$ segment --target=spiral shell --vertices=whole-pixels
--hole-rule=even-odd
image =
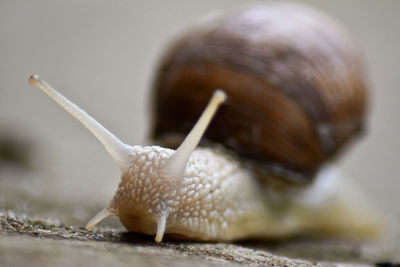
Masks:
[[[341,26],[316,11],[291,4],[279,5],[253,7],[237,11],[215,20],[200,25],[175,41],[161,62],[153,87],[155,98],[153,117],[153,137],[172,147],[180,142],[168,142],[174,136],[185,136],[192,128],[214,90],[219,87],[227,93],[229,100],[222,108],[206,132],[207,141],[221,144],[259,166],[271,176],[279,176],[291,181],[302,183],[311,181],[321,166],[339,152],[364,128],[367,102],[367,88],[363,55]]]

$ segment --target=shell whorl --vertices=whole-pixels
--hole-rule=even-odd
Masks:
[[[281,176],[293,181],[309,182],[323,163],[331,158],[361,131],[364,127],[367,96],[367,86],[365,81],[363,56],[341,27],[316,11],[290,4],[268,6],[245,9],[201,26],[182,37],[174,43],[162,61],[154,84],[155,100],[153,118],[153,137],[163,145],[174,147],[174,143],[168,143],[169,137],[178,134],[185,136],[192,126],[215,87],[224,89],[229,96],[229,101],[220,111],[206,133],[206,138],[212,142],[221,143],[241,156],[256,162],[270,174]]]

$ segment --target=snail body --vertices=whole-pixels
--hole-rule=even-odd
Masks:
[[[379,223],[356,188],[351,186],[351,182],[334,173],[322,174],[315,184],[309,187],[274,192],[270,187],[266,187],[257,179],[252,171],[233,158],[214,149],[196,147],[206,128],[221,103],[225,101],[226,95],[220,91],[216,92],[197,123],[180,147],[176,150],[154,146],[130,146],[123,143],[84,111],[65,98],[35,74],[29,78],[30,84],[40,88],[91,131],[103,145],[122,170],[121,181],[112,201],[92,219],[85,227],[90,230],[103,219],[112,215],[118,216],[123,225],[130,231],[154,235],[156,242],[161,242],[165,233],[174,238],[197,240],[230,241],[252,238],[282,238],[301,233],[310,233],[318,235],[349,235],[364,238],[375,236],[379,229]]]
[[[317,97],[321,106],[329,99],[333,101],[325,117],[306,105],[307,97],[296,106],[293,101],[294,96],[304,96],[295,90],[290,94],[290,88],[269,87],[255,93],[245,93],[241,103],[238,93],[239,87],[247,88],[243,82],[247,80],[258,81],[254,87],[261,88],[270,82],[254,76],[243,78],[244,66],[238,66],[239,73],[232,73],[232,69],[223,69],[216,63],[239,63],[233,59],[213,57],[209,61],[197,64],[199,54],[190,52],[201,46],[203,38],[203,34],[187,49],[176,48],[163,64],[156,83],[157,123],[154,136],[160,140],[171,140],[170,136],[177,133],[188,135],[176,150],[157,146],[131,146],[123,143],[84,111],[71,102],[34,74],[29,78],[30,84],[40,88],[91,131],[121,168],[121,180],[113,200],[87,224],[88,231],[106,217],[113,215],[118,216],[122,224],[130,231],[154,235],[157,242],[161,242],[164,234],[174,238],[195,240],[230,241],[252,238],[284,238],[301,233],[320,235],[371,237],[378,233],[380,223],[360,192],[349,179],[332,167],[318,171],[325,161],[338,151],[360,128],[364,120],[365,89],[357,74],[352,76],[358,88],[347,92],[332,93],[339,84],[334,82],[328,98]],[[254,160],[261,155],[259,162],[267,166],[267,172],[260,173],[257,168],[250,168],[235,155],[227,154],[215,148],[196,148],[214,116],[207,137],[212,142],[219,142]],[[281,124],[269,137],[275,137],[282,134],[277,140],[289,140],[276,146],[260,145],[267,152],[260,152],[250,137],[258,137],[258,141],[268,142],[256,133],[250,134],[244,130],[246,123],[262,133],[273,127],[266,122],[278,123],[280,118],[284,118]],[[271,177],[287,175],[288,180],[299,182],[315,180],[304,186],[275,186],[264,181],[265,176]],[[261,111],[252,109],[248,95],[263,98],[270,95],[275,101],[270,101],[264,115]],[[231,133],[223,127],[235,124],[229,115],[237,119],[239,131]],[[224,74],[230,71],[232,76],[214,80],[208,78],[220,72]],[[347,119],[333,109],[334,105],[346,108]],[[286,110],[271,110],[281,103],[286,104]],[[186,85],[188,90],[194,88],[194,93],[177,92]],[[304,160],[301,148],[312,156]],[[286,134],[286,130],[299,130],[297,139],[296,133]],[[315,84],[310,83],[309,91],[304,95],[309,96]],[[313,119],[304,119],[304,114],[316,115]],[[322,134],[321,126],[328,125],[327,133]],[[190,41],[184,38],[180,45],[190,45]],[[210,84],[204,86],[200,72]],[[187,107],[194,107],[194,115],[186,111]],[[200,116],[200,111],[211,97],[210,102]],[[298,156],[295,160],[285,160],[285,152],[287,157]],[[221,137],[220,133],[227,133],[227,142]],[[175,121],[166,113],[178,115]],[[188,79],[176,74],[189,73]],[[234,80],[229,85],[219,81]],[[302,81],[298,78],[286,82]],[[219,31],[214,29],[204,35]],[[342,100],[347,94],[350,100]],[[262,101],[255,104],[258,109]],[[191,119],[200,117],[195,123]],[[249,150],[243,150],[247,143]],[[311,127],[315,123],[317,130]],[[187,134],[188,126],[192,130]],[[295,111],[301,113],[297,117]],[[325,83],[317,79],[318,83]]]

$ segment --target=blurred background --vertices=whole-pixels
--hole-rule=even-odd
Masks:
[[[33,73],[39,74],[62,93],[87,111],[125,142],[131,144],[146,144],[149,127],[150,107],[149,91],[156,65],[168,42],[176,34],[207,13],[217,10],[231,9],[250,2],[237,0],[167,1],[63,1],[45,0],[29,1],[1,0],[0,5],[0,152],[10,158],[0,162],[0,193],[16,190],[45,199],[61,202],[72,200],[81,203],[90,202],[102,206],[111,198],[119,181],[119,170],[95,138],[75,120],[37,89],[28,86],[27,79]],[[295,2],[307,4],[328,14],[346,26],[365,53],[369,63],[371,84],[373,89],[368,133],[347,152],[338,163],[344,171],[354,178],[380,208],[389,214],[400,216],[399,196],[400,142],[400,98],[398,66],[400,59],[398,48],[400,41],[400,1],[349,0],[305,0]],[[14,165],[24,166],[24,170]],[[275,1],[262,1],[268,4]]]

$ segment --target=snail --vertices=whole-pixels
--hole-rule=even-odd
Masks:
[[[177,149],[156,146],[132,146],[125,144],[84,111],[63,96],[36,75],[29,77],[29,83],[41,89],[92,132],[122,170],[121,179],[114,197],[107,206],[88,222],[86,227],[89,231],[104,218],[115,214],[128,230],[155,236],[155,242],[161,242],[165,235],[172,238],[207,241],[233,241],[252,238],[284,238],[299,234],[369,238],[379,235],[381,222],[356,185],[347,177],[328,163],[363,127],[365,121],[366,87],[363,75],[362,58],[354,45],[336,25],[315,11],[289,4],[255,7],[239,11],[212,22],[207,22],[177,41],[163,59],[154,84],[155,105],[153,135],[159,142]],[[204,134],[209,147],[197,147]]]

